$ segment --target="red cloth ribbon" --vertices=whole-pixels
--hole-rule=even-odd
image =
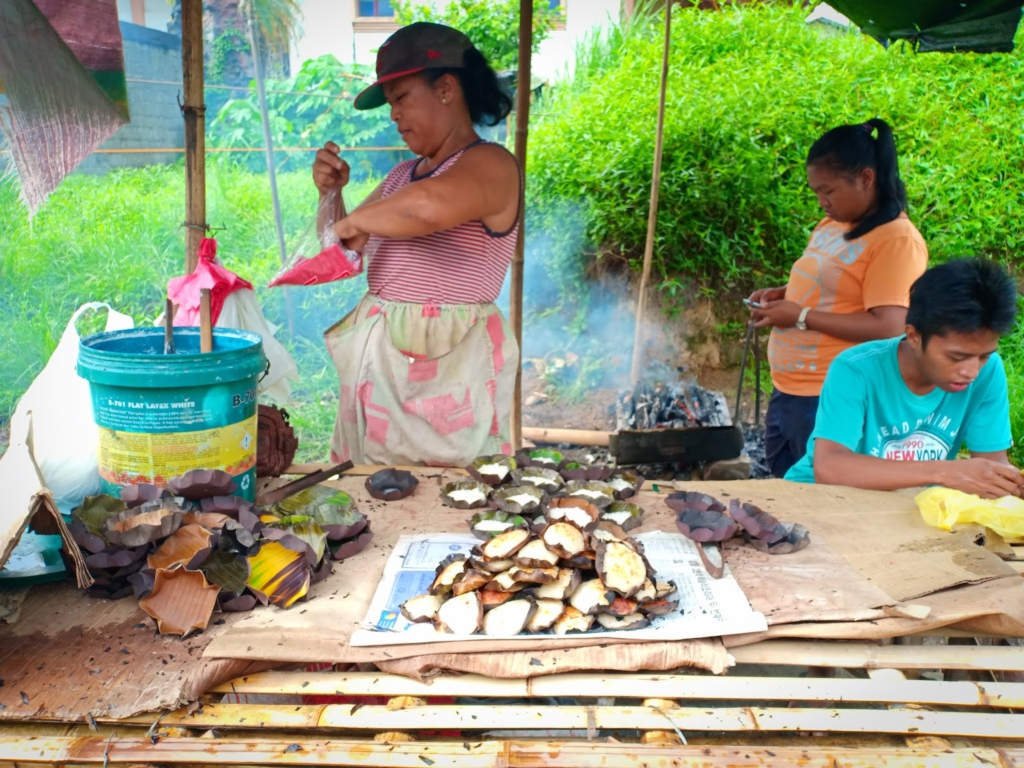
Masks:
[[[252,284],[222,266],[216,258],[217,244],[214,238],[203,238],[198,249],[199,260],[195,271],[191,274],[169,280],[167,296],[179,307],[173,321],[174,326],[198,326],[200,322],[200,290],[209,288],[211,297],[211,323],[216,324],[227,296],[239,289],[253,289]]]

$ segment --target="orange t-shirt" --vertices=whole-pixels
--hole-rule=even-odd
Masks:
[[[842,237],[851,227],[828,218],[823,219],[815,228],[805,251],[792,268],[785,296],[786,300],[817,310],[843,314],[864,312],[879,306],[909,306],[909,290],[914,281],[925,271],[928,258],[927,247],[921,235],[904,214],[895,220],[876,228],[859,238],[849,241]],[[837,354],[856,344],[812,330],[802,331],[793,327],[771,330],[768,353],[774,387],[785,393],[800,396],[819,396],[829,366]]]

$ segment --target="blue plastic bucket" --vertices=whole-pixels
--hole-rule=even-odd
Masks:
[[[165,487],[168,480],[193,469],[218,469],[232,474],[238,486],[237,495],[251,501],[255,498],[258,380],[268,366],[259,335],[232,329],[214,329],[213,353],[201,354],[199,328],[175,328],[174,333],[175,354],[164,355],[164,328],[146,328],[100,333],[81,340],[77,368],[78,374],[90,383],[94,419],[99,429],[99,469],[105,492],[117,496],[123,486],[146,483]]]

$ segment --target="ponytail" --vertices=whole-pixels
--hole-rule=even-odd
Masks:
[[[822,165],[841,175],[851,176],[866,168],[871,168],[875,171],[876,183],[875,209],[843,237],[848,240],[853,240],[866,234],[879,226],[895,220],[906,208],[906,189],[900,176],[894,137],[891,127],[882,119],[874,118],[865,123],[839,126],[828,131],[813,144],[808,154],[807,165]]]

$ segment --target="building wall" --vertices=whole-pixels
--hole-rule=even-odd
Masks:
[[[374,20],[356,19],[356,0],[301,0],[304,16],[303,33],[292,53],[292,72],[296,71],[304,60],[331,53],[341,61],[371,65],[375,62],[376,50],[397,27],[390,19]],[[576,46],[589,32],[618,22],[621,0],[563,0],[565,20],[564,28],[553,30],[541,45],[533,60],[533,77],[548,81],[557,79],[571,71]],[[423,0],[442,9],[449,0]]]
[[[132,82],[136,80],[160,81],[180,84],[182,78],[181,39],[166,33],[122,21],[121,26],[124,48],[130,118],[131,122],[102,145],[101,149],[180,148],[184,146],[184,123],[176,101],[182,86]],[[79,166],[79,171],[89,173],[104,173],[112,168],[174,162],[182,157],[181,153],[148,153],[98,154],[94,153]]]
[[[133,0],[117,0],[118,15],[121,22],[133,23],[163,32],[167,31],[171,17],[172,3],[167,0],[135,0],[134,7],[136,13],[141,10],[142,14],[141,25],[133,15]]]

